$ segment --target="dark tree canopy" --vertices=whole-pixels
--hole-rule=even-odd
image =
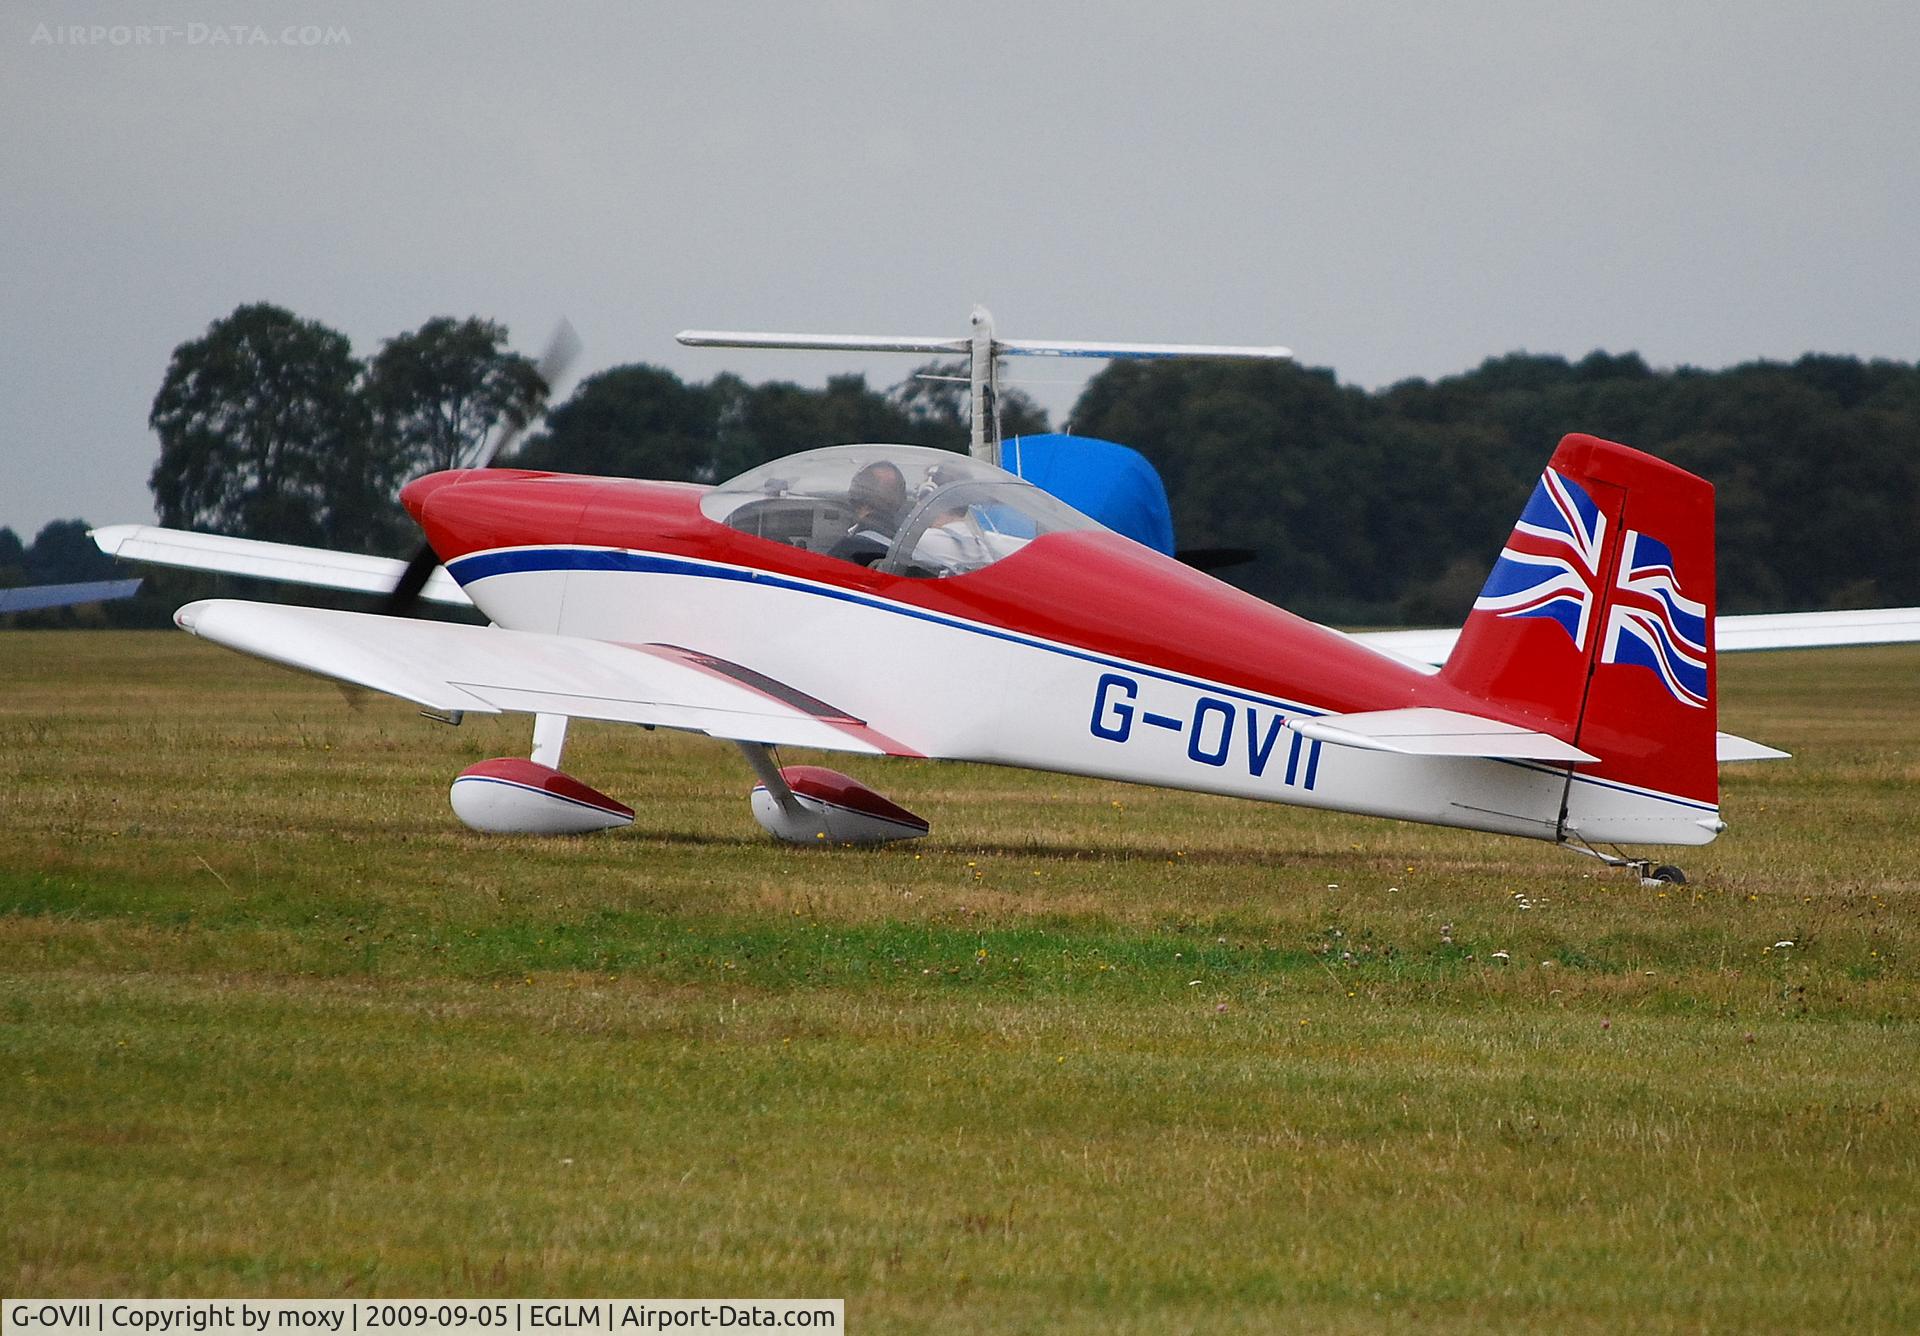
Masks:
[[[27,583],[46,584],[114,579],[120,572],[113,559],[102,552],[89,535],[90,524],[80,518],[51,522],[44,526],[21,558]],[[0,551],[0,565],[6,564],[4,551]]]
[[[388,340],[369,366],[354,358],[345,335],[265,303],[241,307],[176,349],[149,419],[162,445],[150,482],[162,524],[255,538],[364,551],[398,551],[410,544],[411,527],[394,499],[400,485],[418,474],[455,465],[501,423],[523,424],[543,407],[548,390],[531,361],[507,349],[505,328],[477,318],[429,320],[417,330]]]
[[[1092,381],[1074,411],[1075,430],[1132,444],[1156,463],[1167,480],[1182,543],[1256,546],[1263,559],[1227,575],[1253,592],[1314,616],[1352,621],[1456,623],[1463,618],[1542,466],[1562,434],[1579,431],[1614,439],[1665,457],[1709,479],[1717,488],[1720,605],[1729,612],[1920,603],[1920,464],[1909,443],[1920,437],[1920,367],[1811,355],[1791,364],[1755,363],[1718,371],[1654,371],[1637,355],[1596,352],[1579,360],[1511,353],[1439,381],[1410,380],[1373,394],[1336,384],[1331,373],[1282,364],[1115,364]]]
[[[453,468],[472,457],[491,431],[503,424],[522,427],[542,408],[549,390],[531,359],[508,350],[505,326],[475,318],[459,321],[439,316],[413,332],[389,339],[368,365],[363,393],[380,443],[379,455],[399,473],[392,483],[428,472]]]
[[[874,441],[919,444],[964,450],[969,436],[963,393],[956,411],[951,395],[913,392],[924,382],[909,380],[889,394],[872,390],[862,375],[835,376],[819,389],[778,381],[754,385],[726,373],[709,382],[688,384],[665,369],[636,364],[612,368],[584,380],[570,399],[549,411],[543,431],[528,442],[514,461],[528,467],[703,482],[719,481],[779,456],[826,445]],[[1022,397],[1013,398],[1014,424],[1024,431],[1046,430],[1045,415]]]
[[[670,371],[634,363],[602,371],[583,380],[570,398],[549,411],[544,430],[527,442],[513,462],[527,467],[619,476],[690,480],[702,477],[709,469],[715,450],[713,399],[706,386],[685,384]]]
[[[361,370],[344,335],[265,303],[241,307],[209,327],[205,336],[176,348],[148,420],[161,440],[161,455],[150,479],[161,524],[271,540],[360,549],[373,538],[386,474],[370,451],[366,414],[355,386]]]

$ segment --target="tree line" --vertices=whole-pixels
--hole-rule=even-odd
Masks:
[[[1462,619],[1558,437],[1575,430],[1635,445],[1703,476],[1716,485],[1719,606],[1729,612],[1920,604],[1920,366],[1811,354],[1791,363],[1755,362],[1719,371],[1651,369],[1638,355],[1594,353],[1578,360],[1518,353],[1490,359],[1468,373],[1432,381],[1412,379],[1374,393],[1338,384],[1330,371],[1285,364],[1116,364],[1092,381],[1074,409],[1075,430],[1131,443],[1155,461],[1166,480],[1183,544],[1238,543],[1263,554],[1239,579],[1248,589],[1314,616],[1335,620],[1451,624]]]
[[[1570,430],[1626,441],[1703,475],[1717,485],[1721,607],[1729,612],[1920,603],[1920,366],[1821,355],[1714,370],[1653,370],[1638,355],[1596,352],[1578,360],[1516,352],[1450,378],[1408,380],[1375,392],[1339,383],[1331,370],[1288,363],[1115,362],[1093,379],[1072,409],[1070,430],[1135,446],[1162,471],[1183,547],[1251,547],[1259,558],[1222,574],[1245,589],[1310,616],[1339,622],[1449,624],[1462,618],[1555,442]],[[928,364],[884,390],[850,374],[814,388],[721,375],[700,383],[639,363],[590,375],[559,404],[497,322],[441,317],[389,340],[363,362],[342,334],[269,304],[243,306],[174,350],[149,417],[161,449],[150,480],[161,524],[396,555],[416,541],[393,496],[408,477],[459,464],[494,429],[545,417],[509,463],[530,467],[711,483],[794,450],[853,441],[899,441],[964,450],[969,426],[963,366]],[[1047,414],[1016,391],[1001,404],[1009,435],[1047,430]]]
[[[102,553],[88,536],[88,524],[81,519],[52,521],[43,526],[31,542],[26,542],[10,527],[0,527],[0,588],[32,585],[115,579],[122,574],[112,559]]]

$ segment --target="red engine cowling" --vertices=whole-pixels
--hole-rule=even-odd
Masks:
[[[749,798],[755,818],[771,835],[786,842],[872,844],[922,837],[930,831],[929,823],[842,773],[819,766],[797,765],[782,768],[779,773],[793,794],[791,804],[784,804],[764,785],[756,786]]]
[[[553,835],[585,833],[630,825],[635,817],[632,809],[556,769],[520,758],[495,758],[472,765],[455,777],[449,795],[454,812],[469,828],[488,833]]]

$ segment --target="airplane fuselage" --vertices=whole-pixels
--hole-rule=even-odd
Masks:
[[[480,610],[501,627],[629,644],[692,646],[832,705],[859,679],[858,717],[900,754],[1002,764],[1540,838],[1629,843],[1703,844],[1721,829],[1715,806],[1607,777],[1602,768],[1361,750],[1311,739],[1287,727],[1287,720],[1424,706],[1496,714],[1436,676],[1257,599],[1106,530],[1046,533],[984,569],[940,579],[885,572],[729,527],[702,512],[703,487],[498,469],[432,475],[409,486],[404,497],[451,573]],[[1531,729],[1542,722],[1510,709],[1502,718]]]

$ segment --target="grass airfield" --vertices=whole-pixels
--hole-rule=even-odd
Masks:
[[[1734,657],[1722,662],[1722,727],[1795,751],[1795,760],[1726,771],[1728,836],[1679,858],[1693,884],[1659,890],[1542,844],[989,768],[836,760],[935,824],[927,842],[876,851],[784,849],[763,838],[746,811],[747,769],[724,744],[612,726],[575,725],[567,768],[639,809],[633,832],[554,841],[473,836],[447,810],[446,782],[474,759],[526,752],[527,720],[470,721],[459,729],[165,632],[0,634],[0,1295],[845,1296],[852,1331],[1914,1330],[1920,1306],[1920,647]]]

